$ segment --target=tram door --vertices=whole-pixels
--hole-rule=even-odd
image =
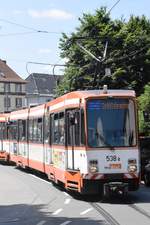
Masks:
[[[80,145],[80,133],[79,129],[80,125],[80,111],[77,109],[73,109],[75,110],[71,110],[67,111],[67,124],[67,141],[66,139],[67,145],[67,168],[72,170],[76,169],[75,166],[75,148]]]
[[[51,158],[50,143],[50,117],[48,113],[46,113],[44,119],[44,127],[43,131],[44,139],[44,163],[46,164],[50,164],[51,162]]]
[[[17,156],[18,154],[18,124],[16,120],[13,120],[9,122],[8,129],[8,133],[10,148],[10,154],[13,156]]]
[[[19,120],[18,123],[18,149],[17,154],[23,157],[24,159],[24,164],[27,165],[28,165],[28,153],[27,138],[27,120]]]
[[[66,153],[67,169],[72,169],[70,170],[78,169],[77,161],[77,159],[75,162],[75,156],[76,158],[78,157],[76,149],[78,147],[84,147],[85,145],[85,130],[84,115],[84,111],[81,107],[81,109],[77,109],[69,110],[66,112],[66,141],[65,141],[67,149]]]

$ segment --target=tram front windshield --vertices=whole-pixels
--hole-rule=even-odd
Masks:
[[[107,99],[96,99],[88,100],[87,105],[87,116],[88,138],[88,146],[93,147],[129,147],[134,146],[136,145],[136,141],[135,118],[135,109],[133,100],[129,99],[113,98],[109,98]]]

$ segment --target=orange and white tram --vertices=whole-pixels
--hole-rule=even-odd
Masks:
[[[112,190],[120,192],[133,191],[138,189],[140,180],[140,171],[137,120],[137,107],[136,103],[135,92],[130,90],[91,90],[87,91],[77,91],[66,94],[42,105],[30,108],[12,112],[7,117],[7,121],[9,116],[9,122],[5,123],[7,131],[4,142],[9,143],[6,150],[9,154],[10,161],[14,161],[18,165],[25,167],[29,167],[38,170],[47,174],[49,178],[55,182],[64,185],[65,189],[70,189],[85,194],[95,194],[99,193],[103,190],[106,193]],[[0,118],[0,124],[4,123]],[[4,115],[0,115],[1,119]]]

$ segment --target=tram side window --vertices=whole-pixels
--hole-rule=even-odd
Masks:
[[[57,113],[52,116],[51,115],[52,121],[51,129],[52,131],[52,143],[54,144],[58,144],[62,145],[60,144],[64,145],[65,134],[64,125],[65,125],[64,118],[64,112],[59,112],[61,113]]]
[[[32,141],[33,139],[33,120],[31,118],[29,121],[29,132],[28,130],[29,134],[29,140]]]
[[[52,143],[57,144],[59,143],[59,137],[58,124],[58,114],[55,114],[53,118],[53,129],[52,130],[53,134],[53,138]]]
[[[65,128],[64,130],[65,123],[64,116],[64,112],[60,112],[62,113],[59,113],[59,130],[60,138],[59,142],[60,144],[64,144],[65,138]]]
[[[38,118],[37,121],[37,137],[36,138],[37,142],[38,142],[42,143],[43,135],[43,122],[42,118]]]
[[[80,146],[80,115],[78,110],[76,113],[75,111],[75,144],[76,146]]]
[[[35,119],[33,120],[32,129],[32,141],[35,142],[36,142],[37,138],[37,119]]]
[[[12,121],[10,122],[9,131],[9,139],[12,140],[17,140],[18,136],[18,130],[17,125],[18,127],[17,121]]]
[[[19,141],[27,140],[26,139],[26,120],[20,120],[19,123],[18,127],[19,129],[18,133],[19,131]]]
[[[4,139],[3,138],[3,123],[0,123],[0,140]]]
[[[34,142],[38,142],[40,143],[42,142],[43,134],[43,123],[42,118],[38,118],[30,120],[29,121],[29,140]]]
[[[3,125],[4,127],[3,123],[0,123],[0,140],[3,140]]]
[[[50,126],[49,115],[46,115],[44,119],[44,130],[43,128],[44,132],[44,141],[45,143],[49,143],[50,131]]]
[[[8,128],[7,123],[4,123],[2,128],[3,130],[3,139],[6,140],[8,139]]]

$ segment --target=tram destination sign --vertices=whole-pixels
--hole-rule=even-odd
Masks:
[[[122,109],[128,109],[128,100],[122,99],[117,99],[113,100],[92,100],[88,102],[88,109],[97,109],[110,110],[115,109],[113,110],[117,109],[115,110]]]

